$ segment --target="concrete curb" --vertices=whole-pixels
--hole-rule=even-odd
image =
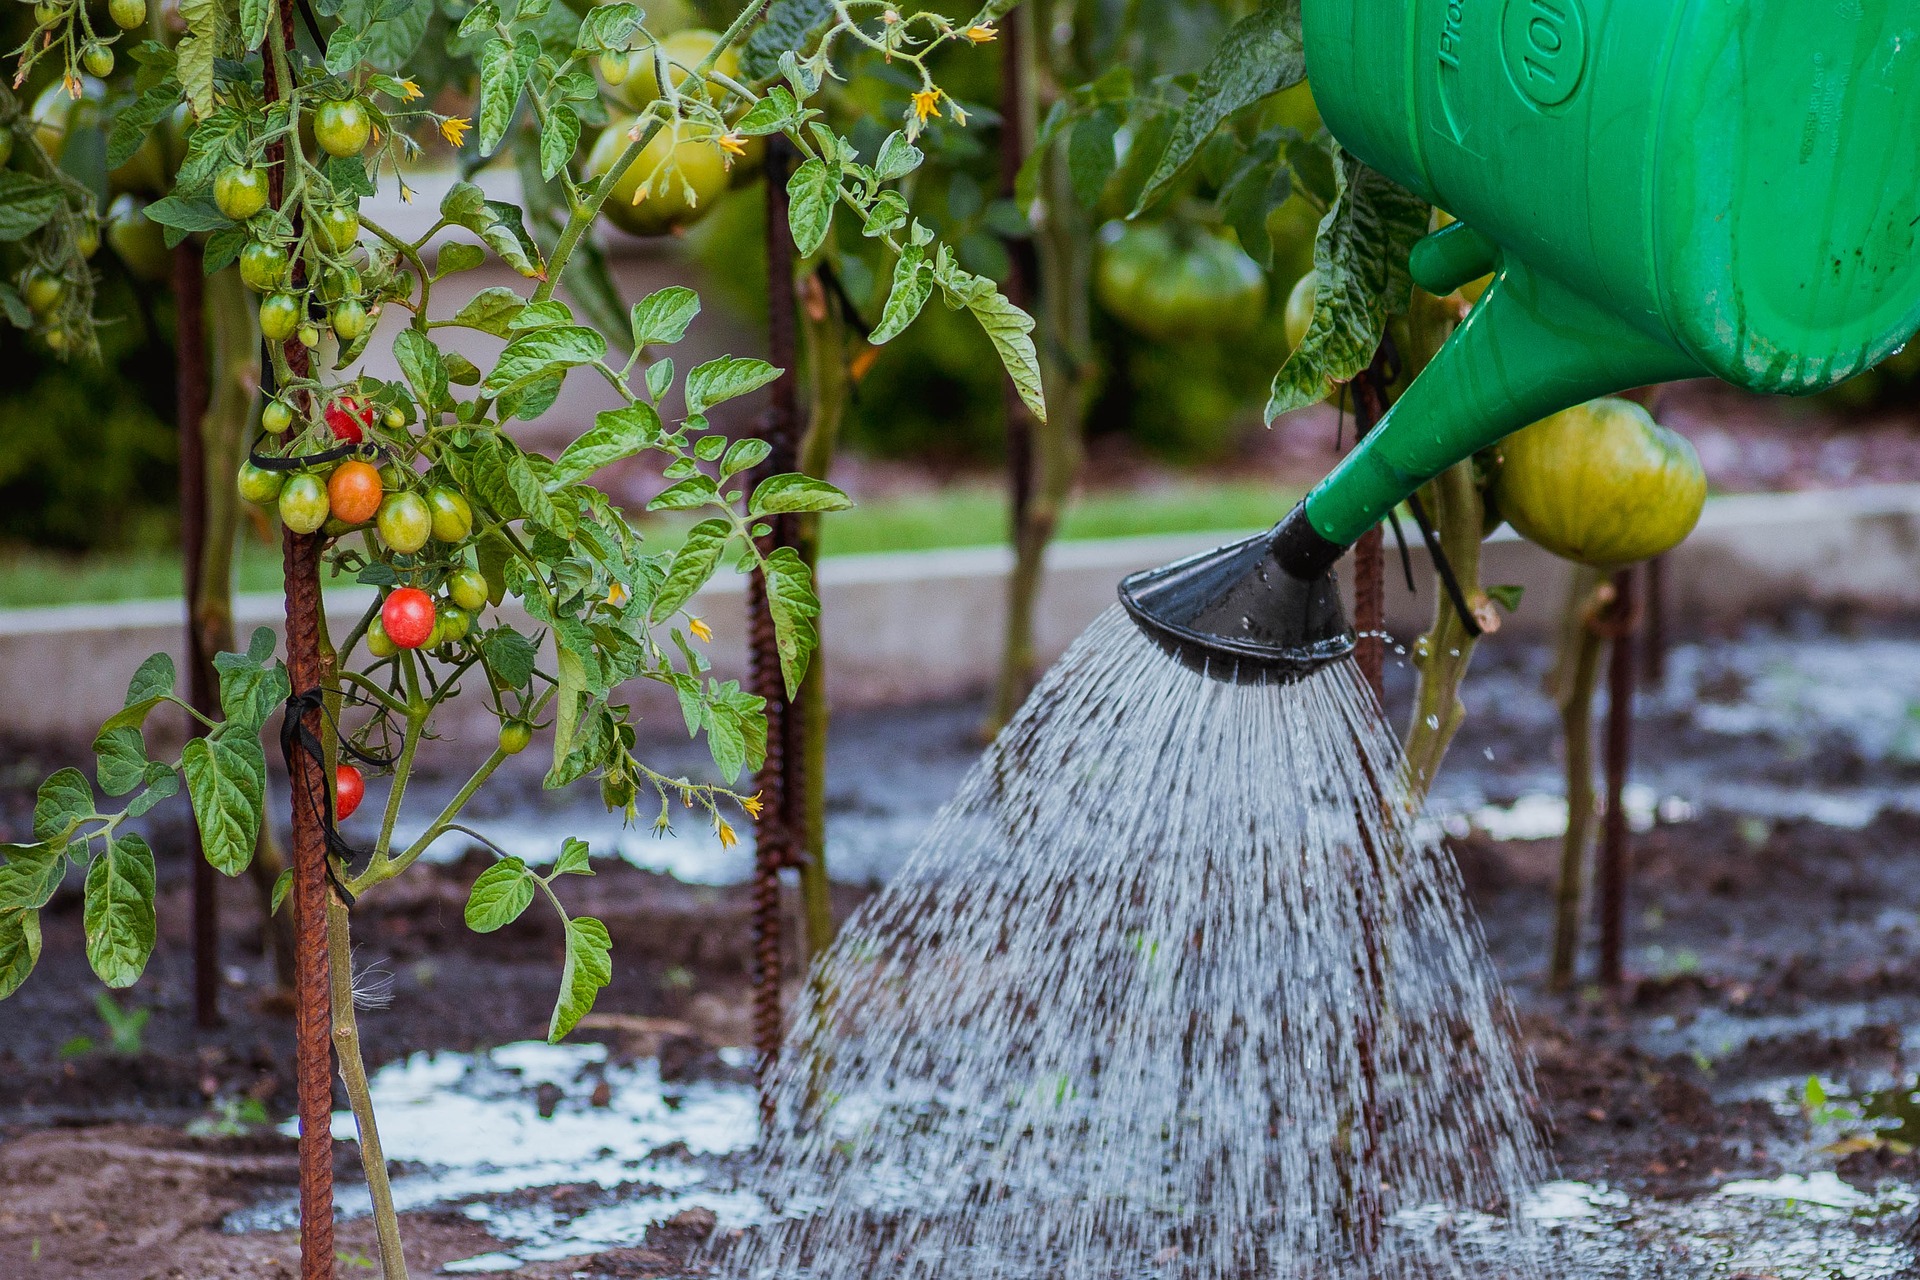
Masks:
[[[1681,629],[1728,627],[1753,614],[1807,605],[1920,610],[1920,484],[1837,491],[1726,497],[1710,502],[1699,529],[1669,561],[1669,609]],[[821,570],[823,651],[832,702],[841,707],[892,705],[962,696],[989,686],[995,673],[1004,618],[1004,582],[1012,556],[1002,547],[838,557]],[[175,600],[0,611],[0,696],[11,712],[5,726],[16,737],[84,740],[121,705],[126,680],[147,653],[179,653],[183,610]],[[1120,576],[1220,544],[1233,534],[1185,534],[1061,543],[1051,553],[1035,641],[1050,662],[1111,602]],[[1482,581],[1523,585],[1528,597],[1505,633],[1538,637],[1552,629],[1568,566],[1502,529],[1486,547]],[[710,586],[691,607],[715,629],[711,651],[718,676],[737,677],[744,671],[742,586],[738,579]],[[1431,618],[1430,577],[1423,548],[1414,548],[1417,594],[1407,593],[1390,565],[1388,627],[1400,636],[1416,634]],[[236,600],[236,629],[242,644],[255,627],[279,625],[278,595],[243,595]],[[373,597],[369,589],[330,591],[327,610],[337,635],[350,628]],[[645,683],[630,692],[641,716],[678,724],[677,706],[663,688]],[[450,739],[491,742],[477,699],[471,725],[456,709],[447,728]],[[506,619],[526,629],[526,617],[509,609]]]

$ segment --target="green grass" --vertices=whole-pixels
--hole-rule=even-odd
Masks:
[[[1258,528],[1278,518],[1298,497],[1297,492],[1255,483],[1197,482],[1153,491],[1095,493],[1074,504],[1063,522],[1061,537],[1075,539]],[[989,545],[1005,540],[1005,498],[993,488],[966,486],[927,494],[874,501],[827,518],[824,551],[828,556]],[[0,554],[0,608],[170,598],[181,591],[181,568],[176,554],[162,549],[77,556],[29,549]],[[236,589],[242,592],[277,591],[282,581],[278,548],[264,544],[249,529],[236,553]],[[649,518],[642,526],[662,541],[673,542],[684,522]]]

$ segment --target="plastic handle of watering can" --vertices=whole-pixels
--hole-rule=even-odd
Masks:
[[[1445,469],[1543,417],[1608,393],[1704,373],[1698,362],[1507,254],[1501,271],[1464,322],[1376,427],[1305,499],[1305,514],[1313,529],[1334,545],[1350,546],[1410,494]],[[1433,258],[1434,281],[1480,264],[1467,253]],[[1461,232],[1452,243],[1471,251],[1475,245]]]

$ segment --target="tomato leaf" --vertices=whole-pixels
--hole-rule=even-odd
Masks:
[[[1045,423],[1047,414],[1037,352],[1032,339],[1033,318],[1002,295],[991,279],[966,272],[951,263],[943,246],[936,258],[935,277],[950,306],[968,309],[993,345],[1020,398],[1038,420]]]
[[[0,908],[0,999],[5,999],[18,990],[37,963],[41,949],[41,935],[37,911],[20,908]]]
[[[754,438],[743,438],[733,442],[727,449],[721,460],[721,472],[724,479],[757,466],[770,455],[771,447],[766,441]]]
[[[819,157],[809,157],[791,175],[788,182],[789,206],[789,225],[796,250],[802,258],[810,257],[820,249],[831,229],[835,202],[839,194],[837,180]]]
[[[1343,156],[1337,170],[1337,197],[1319,227],[1314,254],[1318,283],[1312,318],[1304,338],[1275,376],[1264,416],[1269,424],[1282,413],[1319,402],[1366,368],[1380,342],[1389,316],[1406,308],[1411,298],[1412,283],[1407,264],[1413,245],[1425,235],[1431,212],[1425,202],[1350,156]]]
[[[272,652],[273,632],[263,627],[256,631],[253,644],[247,654],[223,653],[215,655],[214,664],[220,679],[220,695],[223,713],[229,724],[255,734],[280,707],[291,691],[285,669],[278,664],[265,665]]]
[[[582,123],[573,108],[564,104],[557,104],[549,112],[545,127],[540,131],[539,146],[540,167],[543,178],[550,182],[568,165],[578,144]]]
[[[277,877],[270,898],[270,915],[277,915],[283,902],[293,883],[293,873],[292,868],[287,868]]]
[[[96,777],[102,791],[109,796],[125,795],[139,785],[144,778],[149,762],[140,730],[129,726],[106,727],[93,739],[92,748],[96,755]]]
[[[63,846],[76,825],[96,813],[92,787],[83,773],[75,767],[65,767],[50,775],[38,788],[34,807],[33,824],[36,840]]]
[[[924,247],[910,243],[903,250],[894,270],[890,292],[878,323],[867,340],[875,345],[884,344],[900,334],[918,317],[934,288],[934,274],[932,264],[927,261]]]
[[[526,305],[525,300],[515,291],[504,286],[492,286],[479,292],[456,313],[451,323],[471,328],[503,338],[510,337],[509,323]]]
[[[536,891],[536,879],[519,857],[509,857],[485,869],[473,883],[464,913],[466,925],[476,932],[485,933],[496,931],[518,918],[532,902]]]
[[[0,844],[0,855],[5,859],[0,864],[0,911],[16,908],[38,910],[48,903],[63,881],[67,866],[63,843]]]
[[[439,251],[431,278],[436,281],[452,274],[478,268],[484,265],[486,259],[484,251],[477,246],[460,242],[445,244]]]
[[[478,154],[489,157],[498,147],[511,123],[526,80],[526,70],[521,64],[514,44],[496,36],[487,42],[480,53],[479,67],[480,94],[476,119]]]
[[[704,475],[695,475],[676,483],[653,498],[647,505],[647,511],[666,510],[687,510],[717,502],[719,498],[719,491],[713,480]]]
[[[687,376],[684,390],[687,412],[690,417],[703,414],[712,406],[754,391],[778,379],[783,371],[760,359],[723,356],[695,367]]]
[[[393,346],[395,357],[422,404],[430,414],[439,410],[450,400],[449,381],[446,366],[437,347],[424,333],[410,327],[401,329],[394,339]],[[449,250],[459,246],[448,246]]]
[[[139,978],[153,949],[156,934],[154,904],[155,870],[152,852],[140,835],[123,835],[92,861],[85,883],[83,921],[87,958],[97,976],[110,987],[127,987]]]
[[[509,688],[523,688],[532,677],[537,658],[537,649],[531,640],[510,627],[502,626],[487,632],[481,642],[482,654],[490,670]]]
[[[1301,82],[1307,75],[1300,21],[1300,0],[1264,0],[1258,9],[1235,24],[1220,41],[1209,64],[1203,69],[1180,114],[1160,160],[1131,212],[1136,216],[1167,189],[1199,153],[1202,145],[1227,117],[1262,98]]]
[[[207,736],[189,739],[182,752],[182,765],[201,838],[203,855],[214,868],[231,877],[240,874],[252,861],[263,816],[266,784],[266,760],[255,733],[225,725]]]
[[[602,922],[591,916],[566,920],[566,954],[559,995],[550,1023],[548,1040],[556,1043],[569,1033],[592,1008],[599,990],[612,981],[610,933]]]
[[[811,571],[793,547],[777,547],[767,558],[763,570],[769,610],[775,629],[777,649],[789,698],[797,696],[812,654],[818,645],[818,630],[813,620],[820,613],[820,603],[813,589]]]
[[[598,5],[589,9],[579,28],[576,45],[579,49],[591,51],[612,50],[624,50],[644,19],[644,13],[640,6],[623,2]]]
[[[732,534],[732,527],[728,521],[716,518],[702,521],[689,530],[683,543],[675,552],[665,579],[653,598],[650,615],[656,621],[663,620],[678,611],[703,586],[709,581]]]
[[[631,328],[634,346],[665,345],[680,341],[701,309],[700,299],[693,290],[682,286],[668,286],[652,293],[631,308]]]
[[[844,493],[829,483],[798,473],[786,473],[767,478],[756,487],[749,501],[749,514],[753,516],[792,512],[821,512],[851,509],[852,501]]]
[[[538,378],[604,357],[607,350],[605,339],[596,331],[585,326],[567,325],[542,328],[516,335],[502,351],[494,369],[481,384],[482,391],[498,396]]]
[[[563,842],[562,849],[556,860],[552,875],[568,874],[593,875],[590,863],[589,845],[583,840],[569,836]]]
[[[596,415],[594,427],[567,446],[555,463],[553,477],[560,483],[572,483],[586,478],[612,462],[638,453],[658,442],[663,429],[658,413],[649,405],[637,402],[620,409],[603,411]]]

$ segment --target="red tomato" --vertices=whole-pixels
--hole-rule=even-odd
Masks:
[[[363,440],[363,429],[372,425],[376,416],[373,406],[363,404],[354,396],[343,396],[328,403],[324,411],[324,418],[333,435],[346,443],[357,444]]]
[[[381,619],[389,639],[400,648],[417,649],[427,642],[433,631],[435,619],[435,607],[431,596],[418,588],[404,587],[391,592],[382,607]]]
[[[362,774],[354,765],[342,762],[338,765],[336,773],[335,821],[344,821],[358,808],[365,794],[365,784]]]

